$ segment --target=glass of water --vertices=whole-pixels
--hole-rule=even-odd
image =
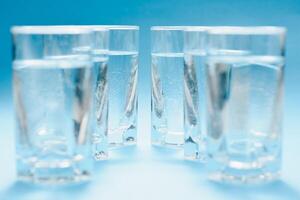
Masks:
[[[281,168],[282,116],[283,78],[285,47],[285,29],[280,27],[221,27],[209,29],[208,44],[208,56],[206,62],[206,77],[208,93],[207,98],[207,151],[209,160],[208,165],[210,172],[210,179],[221,182],[238,183],[258,183],[275,180],[279,177]]]
[[[93,70],[94,70],[92,74],[94,83],[93,84],[93,115],[92,119],[93,123],[93,155],[96,160],[103,160],[108,158],[108,140],[107,136],[108,124],[108,82],[107,78],[108,58],[108,51],[109,33],[108,29],[102,26],[83,26],[82,28],[90,29],[92,32],[92,45],[91,43],[92,51],[92,56]]]
[[[194,27],[187,27],[184,31],[184,102],[184,131],[185,135],[184,144],[184,154],[186,159],[199,159],[203,161],[205,160],[205,145],[206,123],[205,113],[206,107],[206,103],[205,99],[206,95],[206,81],[205,60],[207,52],[207,32],[209,27],[200,26]]]
[[[151,28],[151,38],[152,48],[151,54],[152,58],[151,71],[152,88],[151,105],[151,136],[152,144],[161,146],[182,147],[184,143],[184,130],[183,126],[184,124],[183,120],[184,116],[183,109],[183,72],[184,67],[183,44],[183,33],[184,27],[176,26],[155,26]]]
[[[136,144],[137,136],[137,113],[138,109],[137,104],[138,100],[137,99],[138,65],[138,45],[139,27],[135,26],[119,26],[103,26],[109,29],[109,58],[107,72],[109,92],[108,97],[108,140],[111,147]]]
[[[89,30],[80,28],[60,26],[26,26],[22,27],[13,27],[11,31],[13,36],[13,81],[14,101],[16,116],[16,142],[17,164],[17,175],[19,180],[37,183],[52,184],[69,183],[85,181],[90,179],[93,168],[92,145],[91,146],[92,112],[93,67],[90,54],[91,34]]]

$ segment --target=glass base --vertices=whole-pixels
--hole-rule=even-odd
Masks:
[[[126,146],[132,146],[137,144],[136,138],[135,140],[133,140],[125,142],[117,142],[113,141],[115,142],[110,142],[109,144],[109,148],[114,149],[114,148],[118,148]]]
[[[272,182],[280,178],[280,170],[281,166],[280,164],[280,160],[277,156],[271,158],[269,157],[262,157],[258,158],[254,161],[248,161],[250,162],[235,160],[227,161],[225,166],[217,163],[218,162],[210,161],[208,163],[208,167],[210,170],[209,179],[214,181],[219,182],[234,184],[260,184]],[[214,166],[216,168],[211,168]]]
[[[185,140],[184,147],[184,158],[187,160],[196,160],[202,162],[206,162],[207,156],[205,152],[206,152],[205,147],[205,143],[201,140],[197,138],[198,139],[192,139],[192,137],[187,137],[189,138]]]
[[[166,133],[157,131],[154,129],[152,129],[152,142],[151,140],[152,145],[159,146],[167,147],[172,148],[183,148],[184,142],[184,136],[182,132],[170,132],[170,131]]]
[[[44,177],[36,177],[35,175],[29,174],[20,174],[22,173],[17,174],[17,177],[18,181],[36,184],[45,185],[65,185],[81,183],[90,181],[91,180],[91,176],[90,174],[86,172],[82,172],[81,174],[76,174],[76,176],[68,177],[70,176],[62,176]]]
[[[98,152],[94,152],[94,158],[96,161],[107,160],[108,160],[109,154],[108,156],[108,152],[104,151],[96,151]]]
[[[207,161],[207,157],[206,155],[201,153],[196,153],[198,154],[188,155],[185,154],[184,157],[185,160],[198,161],[202,163],[206,163]]]
[[[115,129],[108,132],[108,138],[109,148],[117,148],[125,146],[136,145],[137,141],[137,133],[136,126],[132,125],[131,126],[127,126],[121,127],[116,130]]]
[[[243,185],[252,184],[263,184],[272,182],[278,180],[280,177],[280,172],[272,173],[267,173],[248,175],[237,175],[227,174],[223,172],[217,172],[209,175],[209,179],[216,182],[231,184],[245,184]]]
[[[108,158],[108,144],[106,135],[105,137],[94,134],[93,139],[93,156],[96,161],[103,160],[107,160]]]
[[[38,159],[37,157],[23,158],[17,160],[17,177],[19,181],[25,182],[29,182],[37,184],[55,185],[64,184],[73,184],[85,182],[91,180],[91,174],[93,166],[93,162],[92,158],[88,159],[83,159],[82,155],[78,155],[71,160],[69,159],[48,159],[44,158],[44,160]]]

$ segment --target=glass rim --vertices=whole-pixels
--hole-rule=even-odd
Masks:
[[[82,28],[85,26],[67,25],[42,25],[43,26],[38,25],[36,26],[12,26],[10,30],[12,34],[37,34],[41,35],[62,34],[74,35],[79,34],[85,34],[92,33],[90,32],[93,31],[88,28]]]
[[[186,32],[194,32],[203,31],[207,31],[215,27],[213,26],[188,26],[183,30]]]
[[[65,27],[71,27],[78,28],[87,29],[91,31],[108,31],[109,29],[103,26],[99,25],[65,25]]]
[[[93,28],[93,26],[97,28],[97,27],[101,27],[105,28],[109,30],[139,30],[139,26],[131,25],[91,25]]]
[[[181,31],[185,30],[188,26],[151,26],[151,31]]]
[[[286,32],[286,28],[281,26],[215,26],[208,29],[208,33],[210,34],[217,35],[268,35],[281,34],[285,34]]]

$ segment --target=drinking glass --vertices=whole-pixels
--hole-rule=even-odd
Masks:
[[[184,117],[183,108],[183,81],[184,69],[183,42],[183,33],[184,27],[178,26],[155,26],[151,28],[151,35],[152,49],[151,54],[152,58],[151,71],[152,88],[151,105],[151,136],[152,144],[161,146],[178,147],[182,147],[184,142],[183,117]]]
[[[94,82],[93,95],[93,153],[95,160],[103,160],[108,158],[108,140],[107,136],[108,126],[108,82],[107,78],[108,62],[108,51],[109,33],[108,29],[102,26],[83,26],[82,28],[88,29],[92,31],[92,38],[91,51],[93,67],[93,78]]]
[[[103,26],[109,29],[109,58],[107,72],[109,90],[108,95],[108,140],[111,147],[136,144],[137,136],[137,116],[138,108],[137,104],[138,100],[137,94],[138,74],[138,45],[139,27],[135,26],[124,26],[112,25],[110,26]]]
[[[208,93],[207,98],[207,121],[208,125],[207,134],[207,146],[209,175],[210,179],[221,182],[238,183],[258,183],[275,180],[279,177],[281,168],[282,118],[283,79],[285,48],[285,29],[280,27],[219,27],[208,30],[208,56],[206,62],[206,77]]]
[[[37,183],[51,184],[70,183],[90,180],[93,168],[92,146],[91,142],[92,122],[91,118],[92,114],[93,94],[93,75],[94,67],[91,61],[90,51],[91,41],[91,32],[86,29],[62,26],[23,26],[12,28],[13,44],[13,90],[16,119],[16,142],[17,164],[17,175],[19,180]]]
[[[206,111],[206,103],[205,99],[206,95],[206,80],[205,62],[207,47],[207,32],[210,27],[198,26],[193,27],[187,27],[184,31],[184,101],[184,133],[185,138],[184,143],[184,154],[186,159],[199,159],[203,161],[205,160],[205,146],[206,124],[205,109]]]

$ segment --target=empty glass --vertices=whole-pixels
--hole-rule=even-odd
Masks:
[[[184,142],[183,123],[183,71],[184,67],[183,44],[183,33],[184,27],[172,26],[163,26],[159,27],[155,26],[151,28],[152,55],[151,74],[152,85],[151,108],[151,126],[152,144],[157,145],[177,147],[182,146]]]
[[[119,146],[136,144],[137,136],[137,93],[138,71],[138,45],[139,27],[135,26],[103,26],[109,29],[109,58],[107,71],[109,92],[108,98],[109,103],[108,112],[108,139],[110,146]]]
[[[11,31],[13,36],[13,71],[14,101],[16,116],[16,142],[17,164],[17,175],[19,180],[40,183],[53,184],[85,181],[90,179],[93,167],[92,147],[91,142],[92,123],[93,83],[94,67],[92,63],[90,54],[91,34],[89,30],[75,27],[53,26],[36,26],[28,27],[13,27]]]
[[[205,97],[206,95],[206,84],[205,77],[206,79],[205,62],[207,46],[207,32],[209,27],[197,26],[199,27],[187,27],[184,32],[184,130],[185,134],[184,151],[185,158],[190,159],[198,159],[205,160],[205,145],[206,123],[205,115],[206,105]]]
[[[208,93],[207,98],[207,151],[209,160],[208,165],[210,172],[210,178],[213,180],[234,183],[255,183],[273,180],[279,177],[281,166],[281,149],[282,137],[281,133],[282,117],[283,79],[285,48],[285,29],[278,27],[217,27],[209,30],[208,43],[208,56],[206,62],[206,77]]]

